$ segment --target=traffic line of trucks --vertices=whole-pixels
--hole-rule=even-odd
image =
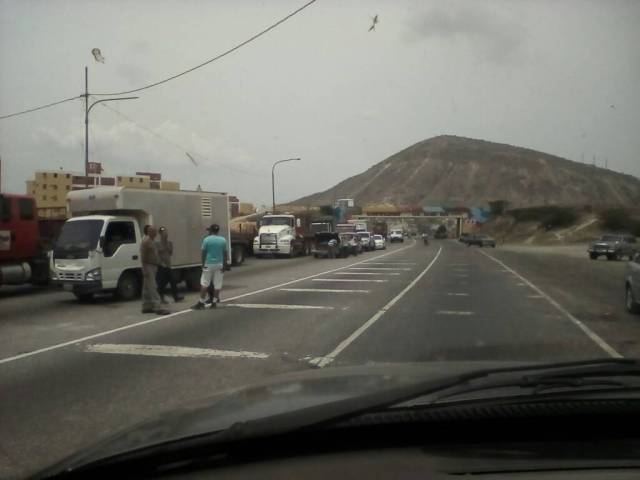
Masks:
[[[230,246],[228,262],[240,266],[248,255],[259,257],[293,257],[318,253],[319,238],[334,233],[359,251],[380,248],[373,240],[373,235],[387,235],[386,224],[373,224],[370,233],[366,222],[357,220],[339,224],[333,216],[314,213],[296,214],[266,214],[258,221],[231,221],[228,194],[214,192],[150,190],[106,186],[92,189],[72,191],[67,194],[69,219],[56,221],[38,220],[33,196],[0,194],[0,285],[11,284],[53,282],[83,300],[105,291],[113,292],[122,299],[135,298],[141,290],[141,270],[139,251],[145,225],[165,226],[174,245],[173,274],[177,282],[184,282],[189,290],[198,290],[201,264],[201,242],[210,224],[217,223]]]

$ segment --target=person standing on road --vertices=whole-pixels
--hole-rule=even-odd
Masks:
[[[227,243],[225,238],[219,235],[219,226],[213,223],[208,229],[209,235],[204,238],[202,245],[202,269],[200,299],[192,308],[197,309],[205,308],[208,303],[206,300],[210,284],[213,283],[213,297],[210,302],[212,307],[216,307],[220,300],[220,293],[223,281],[223,272],[227,267]]]
[[[145,235],[142,240],[140,248],[140,257],[142,265],[142,274],[143,278],[142,293],[142,313],[155,313],[161,315],[165,315],[171,313],[167,310],[162,308],[157,289],[156,278],[159,260],[155,242],[157,231],[153,226],[148,225],[144,227]]]
[[[179,302],[185,298],[178,294],[176,282],[171,269],[171,259],[173,252],[173,244],[168,238],[168,231],[163,225],[158,229],[160,239],[155,242],[156,248],[158,253],[159,261],[157,279],[158,292],[162,303],[166,305],[165,294],[166,283],[170,284],[172,295],[175,302]]]

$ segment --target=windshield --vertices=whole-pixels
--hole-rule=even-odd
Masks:
[[[640,357],[640,242],[640,194],[640,0],[375,0],[236,0],[36,1],[0,0],[0,222],[8,218],[10,199],[12,222],[0,224],[0,478],[28,478],[37,469],[156,415],[171,421],[174,410],[187,410],[280,375],[303,381],[316,375],[335,375],[336,391],[291,386],[253,391],[242,405],[254,415],[300,406],[296,392],[318,399],[351,396],[359,383],[336,377],[417,368],[425,375],[453,375],[491,362],[503,365]],[[159,432],[188,430],[175,424],[158,426]],[[242,428],[241,407],[232,418]]]
[[[56,258],[87,258],[89,250],[95,249],[98,245],[98,241],[104,224],[103,220],[84,220],[80,221],[70,221],[65,223],[56,242],[54,249],[54,254]]]
[[[261,225],[266,226],[270,226],[283,225],[292,226],[292,219],[289,217],[263,217],[262,222],[261,220]]]

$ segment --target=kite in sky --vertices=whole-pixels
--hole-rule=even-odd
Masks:
[[[93,48],[91,51],[96,61],[101,63],[105,63],[105,58],[103,57],[99,48]]]
[[[370,32],[376,29],[375,28],[375,27],[378,22],[378,15],[376,14],[372,19],[372,24],[368,31]]]

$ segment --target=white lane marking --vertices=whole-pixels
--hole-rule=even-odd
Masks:
[[[399,276],[400,274],[401,273],[381,272],[336,272],[335,275],[384,275]]]
[[[168,357],[207,358],[243,358],[264,359],[269,358],[269,354],[256,352],[244,351],[235,351],[200,348],[177,346],[151,345],[129,344],[93,344],[86,347],[85,351],[93,353],[134,355]]]
[[[469,296],[469,294],[467,293],[459,293],[449,292],[445,294],[448,296]]]
[[[474,315],[474,312],[470,311],[458,311],[442,310],[435,312],[440,315],[450,315],[465,316]]]
[[[230,303],[224,304],[224,308],[232,307],[252,309],[272,309],[295,310],[311,309],[326,310],[331,310],[335,307],[329,306],[322,306],[302,305],[280,304],[268,304]]]
[[[351,267],[353,268],[349,268],[349,270],[366,270],[387,271],[410,271],[411,269],[412,268],[391,267],[392,268],[386,267]]]
[[[567,318],[579,328],[595,343],[608,354],[612,357],[617,358],[623,358],[623,356],[619,353],[604,340],[562,306],[555,300],[544,292],[534,284],[499,260],[491,255],[479,250],[479,253],[483,254],[509,271],[516,276],[550,303]]]
[[[367,261],[363,262],[363,265],[417,265],[417,262],[374,262]]]
[[[185,314],[194,311],[190,308],[171,313],[172,314],[161,316],[126,325],[109,330],[71,340],[35,350],[0,359],[0,364],[4,364],[62,348],[104,336],[153,323],[170,318]],[[322,272],[316,274],[260,289],[242,294],[222,300],[223,303],[272,290],[323,275],[364,263],[366,261],[360,261],[352,264]],[[371,259],[376,259],[395,254],[415,246],[416,242],[412,244],[383,254]],[[386,280],[381,280],[378,282],[386,282]]]
[[[316,278],[311,281],[333,282],[362,282],[383,283],[388,282],[388,280],[380,279],[353,279],[331,278]]]
[[[310,292],[333,293],[370,293],[370,290],[346,289],[324,289],[302,288],[284,288],[280,291],[297,292]]]
[[[377,312],[368,320],[348,337],[339,344],[332,352],[318,360],[315,364],[319,367],[324,367],[330,363],[346,348],[380,318],[408,292],[415,286],[418,282],[429,270],[435,263],[441,254],[442,248],[441,246],[436,255],[424,270],[414,278],[415,279],[397,295]]]

